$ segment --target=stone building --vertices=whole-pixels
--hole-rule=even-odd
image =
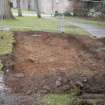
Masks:
[[[39,0],[40,4],[39,2],[40,6],[40,8],[42,13],[50,14],[55,12],[56,11],[61,12],[68,11],[66,10],[72,11],[73,10],[72,7],[72,1],[64,0]],[[21,8],[25,10],[37,10],[35,8],[35,4],[34,0],[21,0]],[[16,0],[12,0],[13,4],[13,7],[16,8],[17,6]]]
[[[98,5],[99,5],[99,4],[101,0],[38,0],[40,5],[39,7],[40,7],[41,12],[47,14],[51,14],[55,12],[56,11],[60,12],[58,13],[67,12],[78,15],[78,16],[81,15],[85,15],[85,14],[87,11],[87,9],[90,9]],[[34,11],[36,10],[35,5],[35,0],[21,0],[21,8],[24,10],[30,10]],[[17,6],[16,0],[12,0],[13,4],[13,7],[16,8]]]
[[[35,5],[34,0],[20,0],[21,2],[20,1],[21,7],[23,10],[29,10],[27,9],[31,10],[35,10]],[[13,3],[13,8],[17,8],[17,0],[11,0]]]

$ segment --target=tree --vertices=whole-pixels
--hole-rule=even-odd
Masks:
[[[18,12],[18,16],[22,16],[22,12],[20,2],[20,0],[17,0],[17,6]]]
[[[8,19],[13,19],[14,18],[11,11],[11,8],[10,4],[11,4],[10,0],[0,0],[0,18],[1,20]]]
[[[97,16],[104,19],[105,17],[105,0],[98,0],[100,1],[95,1],[96,3],[95,2],[96,6],[95,4],[93,7],[95,11],[95,13],[101,13],[98,15]],[[98,2],[99,3],[97,3],[97,2]]]
[[[40,18],[41,18],[41,14],[40,5],[39,7],[40,0],[35,0],[36,7],[37,17]]]

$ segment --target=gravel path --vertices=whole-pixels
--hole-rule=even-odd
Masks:
[[[75,22],[73,22],[69,21],[69,24],[72,25],[79,27],[83,29],[89,33],[91,34],[89,35],[93,37],[100,38],[105,37],[105,29],[101,29],[94,26],[90,24],[86,24]]]
[[[68,20],[70,21],[66,20],[65,19],[65,23],[68,24],[76,26],[88,32],[88,34],[89,32],[91,37],[101,38],[105,37],[105,29],[103,29],[96,27],[95,26],[91,24],[87,24],[75,21],[76,20]],[[50,17],[49,17],[48,19],[55,19]],[[57,17],[58,21],[61,21],[58,19]]]

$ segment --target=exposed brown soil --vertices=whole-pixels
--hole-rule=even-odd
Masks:
[[[105,62],[105,44],[103,43],[99,40],[90,38],[86,36],[76,36],[55,34],[42,32],[17,32],[15,33],[16,43],[14,47],[12,63],[13,61],[13,68],[7,75],[9,86],[16,92],[23,92],[27,94],[31,94],[33,92],[32,91],[36,91],[40,90],[43,92],[52,92],[65,91],[71,89],[74,85],[78,85],[83,88],[84,88],[85,91],[98,92],[96,91],[100,92],[104,91],[105,92]],[[34,86],[34,90],[33,89]]]
[[[105,38],[100,38],[99,40],[105,44]]]

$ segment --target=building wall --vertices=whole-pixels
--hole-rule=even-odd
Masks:
[[[69,10],[72,11],[72,2],[70,2],[67,0],[40,0],[40,4],[39,2],[41,10],[42,13],[50,14],[56,11],[61,12]],[[27,9],[28,11],[28,0],[21,0],[21,8],[23,9]],[[30,4],[31,10],[35,10],[35,5],[34,0],[30,0]],[[16,0],[12,0],[14,8],[18,7],[17,6]]]
[[[73,12],[73,2],[71,1],[65,0],[42,0],[45,1],[46,1],[46,5],[43,5],[44,11],[45,12],[47,13],[48,11],[49,13],[57,11],[61,13],[66,11]],[[53,5],[52,2],[52,1],[53,1]],[[53,10],[52,8],[53,6]],[[48,1],[49,1],[49,2],[48,3]]]
[[[52,9],[51,0],[41,0],[41,12],[44,13],[51,13],[52,11]]]
[[[63,13],[61,12],[67,11],[67,7],[69,7],[69,3],[68,0],[59,0],[57,4],[56,2],[55,8],[57,11]]]
[[[21,4],[20,2],[21,6],[21,8],[24,9],[28,9],[28,2],[29,0],[21,0]],[[17,8],[17,2],[16,1],[18,0],[11,0],[13,3],[13,7],[16,8]],[[33,0],[30,0],[31,1],[30,6],[31,4],[31,8],[32,10],[34,6],[32,5],[34,5]]]

